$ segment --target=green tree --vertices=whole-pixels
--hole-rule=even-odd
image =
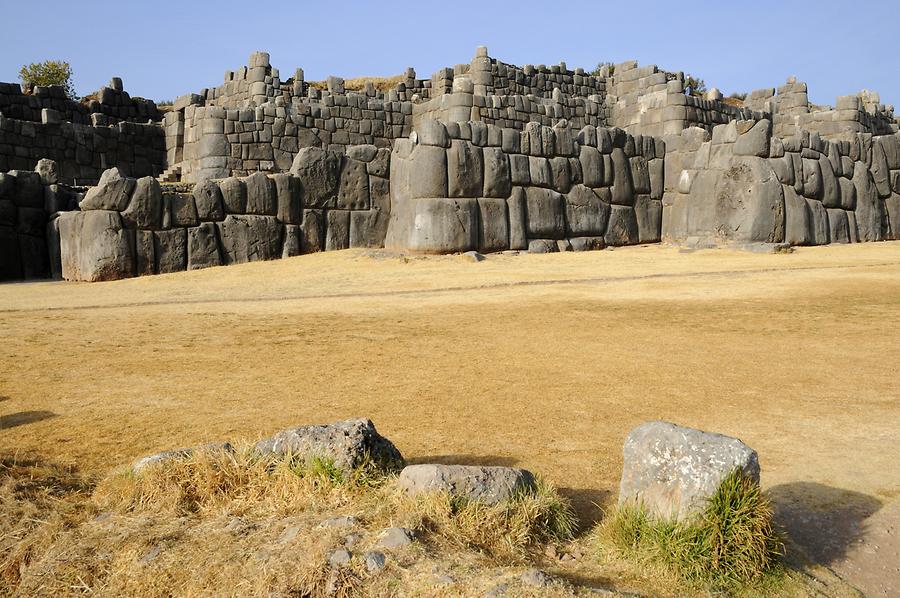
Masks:
[[[689,74],[684,77],[684,90],[687,95],[696,96],[702,96],[706,93],[707,89],[706,85],[703,79],[697,78]]]
[[[47,60],[42,62],[29,64],[22,67],[19,72],[19,77],[27,89],[37,86],[59,85],[63,87],[68,97],[72,99],[77,99],[75,93],[73,82],[73,73],[70,63],[65,61]]]
[[[589,73],[591,76],[599,77],[604,68],[604,67],[608,67],[608,73],[610,76],[614,75],[615,67],[613,63],[609,62],[600,62],[594,70]]]

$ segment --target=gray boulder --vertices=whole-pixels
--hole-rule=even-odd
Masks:
[[[243,216],[228,215],[223,222],[216,223],[219,238],[221,241],[224,265],[276,259],[280,257],[282,247],[281,243],[282,225],[272,216],[247,215]]]
[[[642,424],[630,432],[623,447],[623,470],[620,486],[619,504],[642,504],[652,516],[664,519],[689,519],[704,509],[707,499],[715,493],[724,479],[737,468],[758,484],[760,471],[757,453],[738,439],[722,435],[679,426],[665,422],[657,421]]]
[[[609,203],[603,200],[595,191],[584,185],[575,185],[565,197],[565,210],[566,234],[570,237],[593,236],[601,236],[605,233],[610,211]]]
[[[851,237],[847,212],[841,209],[827,209],[827,213],[829,225],[829,231],[831,243],[850,243]]]
[[[179,272],[187,269],[187,231],[183,227],[169,230],[154,232],[154,251],[156,262],[156,273],[161,274]]]
[[[467,141],[454,139],[447,153],[448,191],[448,197],[463,197],[476,198],[482,194],[484,183],[484,166],[482,149]]]
[[[247,191],[247,199],[246,210],[247,214],[266,216],[275,216],[277,212],[277,205],[275,183],[265,173],[257,172],[243,180]]]
[[[503,467],[427,464],[406,466],[400,473],[397,483],[399,488],[409,495],[416,495],[424,493],[447,493],[454,497],[492,505],[512,498],[521,493],[532,493],[535,489],[534,476],[528,470]]]
[[[246,188],[242,180],[236,177],[230,177],[220,181],[219,186],[222,196],[224,206],[226,214],[237,214],[242,215],[246,213],[247,203],[247,193]]]
[[[221,255],[218,244],[215,224],[211,222],[205,222],[196,227],[188,229],[188,247],[187,270],[193,270],[222,265]]]
[[[345,156],[343,159],[336,203],[336,207],[343,210],[365,210],[369,208],[370,204],[369,178],[367,172],[365,163]]]
[[[42,158],[36,164],[35,171],[39,176],[42,184],[47,185],[57,184],[59,181],[59,167],[56,161],[44,158]]]
[[[165,451],[141,458],[134,462],[131,469],[135,474],[140,473],[145,469],[150,466],[170,461],[189,458],[196,453],[201,452],[221,452],[232,453],[234,449],[231,444],[227,442],[221,443],[212,443],[199,446]]]
[[[785,200],[785,242],[794,245],[807,245],[812,244],[811,219],[811,212],[808,204],[808,200],[798,195],[792,186],[784,185],[783,189]]]
[[[552,190],[535,187],[529,187],[525,189],[526,201],[526,212],[527,234],[528,238],[555,239],[562,239],[565,235],[565,209],[562,195]]]
[[[61,271],[66,280],[95,282],[131,277],[135,275],[135,263],[133,231],[126,231],[118,211],[93,210],[85,212],[64,212],[59,218]]]
[[[340,181],[341,168],[343,157],[340,153],[313,147],[305,147],[300,150],[295,157],[290,170],[290,174],[300,179],[303,189],[304,203],[307,208],[321,208],[334,207]]]
[[[211,180],[205,180],[196,184],[193,190],[193,195],[197,213],[199,220],[204,221],[222,221],[225,217],[225,211],[223,205],[223,199],[221,190],[218,184]]]
[[[121,211],[127,209],[130,199],[130,195],[135,185],[135,180],[124,176],[117,168],[112,168],[103,172],[97,186],[90,188],[84,198],[80,203],[81,210],[110,210]]]
[[[392,527],[383,531],[380,538],[376,546],[387,549],[394,549],[409,546],[413,542],[415,537],[413,532],[409,529],[398,527]]]
[[[510,165],[508,156],[499,148],[488,147],[483,149],[484,179],[483,196],[491,198],[507,198],[511,191]]]
[[[873,176],[863,162],[855,162],[852,181],[856,194],[856,208],[855,212],[859,237],[860,241],[867,242],[884,240],[887,232],[887,220],[885,216],[884,202],[880,200]],[[892,220],[891,226],[898,226]]]
[[[604,236],[604,240],[607,246],[618,246],[633,245],[639,243],[640,239],[636,215],[632,207],[624,205],[612,205],[609,218],[609,222]]]
[[[122,217],[128,227],[144,229],[157,229],[162,226],[163,212],[163,199],[161,187],[157,180],[148,176],[137,180],[135,187],[127,207],[122,213]]]
[[[378,434],[373,423],[367,419],[357,419],[322,425],[308,425],[282,431],[271,438],[257,442],[256,451],[263,455],[287,455],[305,460],[317,458],[331,460],[336,467],[346,474],[366,464],[370,459],[373,464],[386,470],[399,469],[403,464],[402,456],[395,446],[387,439]]]

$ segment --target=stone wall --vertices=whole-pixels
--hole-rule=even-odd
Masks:
[[[686,130],[679,141],[669,139],[670,160],[681,168],[680,172],[668,171],[663,220],[663,240],[693,244],[729,242],[748,243],[763,242],[796,245],[815,245],[900,239],[900,140],[897,135],[876,137],[863,132],[843,141],[827,141],[817,134],[802,130],[799,135],[785,139],[773,136],[770,120],[734,122],[716,127],[710,140],[704,131]]]
[[[124,121],[108,126],[94,126],[64,122],[41,123],[0,116],[0,171],[13,169],[24,170],[34,169],[38,161],[44,157],[59,163],[59,180],[75,185],[93,184],[98,181],[104,169],[118,167],[134,176],[158,175],[163,171],[166,157],[164,132],[156,124],[141,124]]]
[[[350,147],[346,153],[307,147],[299,152],[289,173],[270,175],[258,172],[244,178],[230,177],[219,181],[207,180],[195,185],[162,185],[151,176],[135,180],[113,170],[105,172],[99,185],[89,190],[80,204],[81,211],[62,214],[55,229],[60,249],[60,275],[67,280],[99,281],[288,257],[316,251],[383,246],[390,212],[390,192],[388,180],[390,152],[370,145]]]
[[[392,209],[386,247],[430,253],[443,253],[472,250],[484,252],[527,249],[537,251],[580,250],[660,241],[665,144],[657,138],[629,135],[623,130],[586,126],[578,132],[562,121],[552,128],[529,122],[523,131],[493,127],[480,122],[452,123],[424,120],[410,138],[397,141],[392,157],[391,182]]]
[[[44,159],[39,165],[38,171],[12,171],[0,174],[0,281],[48,278],[51,273],[51,260],[53,252],[48,249],[47,236],[48,226],[52,228],[53,221],[60,212],[77,208],[78,190],[59,184],[57,174],[57,165]]]

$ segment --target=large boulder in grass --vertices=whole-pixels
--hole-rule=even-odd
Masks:
[[[758,484],[760,471],[757,453],[738,439],[722,435],[679,426],[671,423],[657,421],[643,424],[630,432],[623,447],[624,464],[620,487],[619,504],[641,504],[650,515],[658,518],[684,520],[692,517],[703,510],[708,499],[713,496],[724,479],[737,469]]]
[[[427,464],[406,466],[398,477],[398,486],[409,495],[446,492],[454,497],[492,505],[512,498],[521,493],[533,493],[536,488],[535,479],[532,473],[523,469],[495,466],[478,466]]]
[[[262,455],[270,455],[291,456],[308,461],[317,458],[331,461],[336,468],[346,473],[370,463],[386,470],[395,470],[401,468],[404,463],[403,457],[393,443],[379,434],[370,419],[356,419],[322,425],[308,425],[282,431],[271,438],[259,441],[256,445],[256,451]]]

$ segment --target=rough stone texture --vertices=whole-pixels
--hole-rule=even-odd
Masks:
[[[142,473],[146,468],[175,460],[186,459],[198,452],[217,452],[232,453],[234,449],[230,443],[226,442],[222,443],[212,443],[200,446],[169,450],[143,457],[134,462],[132,469],[133,473],[138,474]]]
[[[156,260],[155,272],[159,274],[163,274],[184,271],[187,267],[187,230],[182,228],[154,232],[154,253]]]
[[[527,249],[528,245],[526,225],[526,200],[524,191],[521,187],[517,187],[512,190],[511,196],[507,200],[509,224],[509,241],[510,249],[517,250]]]
[[[342,162],[336,207],[343,210],[365,210],[369,208],[370,202],[369,179],[364,162],[345,157]]]
[[[261,172],[257,172],[245,179],[244,182],[247,192],[247,196],[246,213],[251,215],[272,216],[276,215],[278,210],[278,206],[274,181],[265,174]]]
[[[609,217],[610,207],[608,203],[602,200],[600,196],[591,189],[583,185],[575,185],[565,197],[565,207],[566,235],[570,237],[593,236],[601,236],[605,233]]]
[[[483,196],[491,198],[507,198],[511,191],[510,166],[508,156],[499,148],[483,148],[484,178]]]
[[[634,211],[637,223],[638,233],[638,239],[640,243],[656,243],[660,241],[661,234],[662,214],[662,201],[652,199],[646,195],[636,197]]]
[[[199,220],[206,222],[211,221],[222,221],[225,217],[225,213],[222,193],[218,184],[212,181],[207,180],[199,183],[193,188],[193,196]],[[140,184],[143,179],[138,181],[138,186]]]
[[[349,248],[350,238],[350,212],[341,210],[328,210],[326,213],[326,229],[325,250],[328,251],[340,250]]]
[[[300,224],[302,220],[302,189],[300,181],[298,178],[285,174],[276,174],[271,177],[275,187],[277,209],[276,214],[279,221],[286,224]]]
[[[243,181],[235,177],[230,177],[222,181],[219,185],[220,190],[222,194],[224,207],[227,214],[234,214],[241,215],[246,213],[247,199],[247,191]]]
[[[785,201],[785,235],[784,242],[794,245],[808,245],[813,244],[811,221],[812,216],[806,199],[798,195],[792,186],[784,185],[783,190]]]
[[[619,504],[640,503],[657,518],[687,520],[703,509],[706,500],[714,494],[723,480],[736,468],[758,484],[760,471],[757,453],[738,439],[657,421],[643,424],[630,432],[623,447],[623,471],[620,486]]]
[[[90,210],[110,210],[121,211],[127,208],[131,193],[135,185],[135,180],[123,176],[117,167],[104,171],[97,186],[90,188],[79,206],[83,211]]]
[[[492,504],[508,500],[520,493],[534,492],[535,486],[534,476],[526,470],[506,467],[496,467],[428,464],[407,466],[401,472],[398,479],[398,487],[410,495],[434,492],[445,492],[455,497]]]
[[[528,238],[555,239],[562,239],[565,235],[565,209],[562,195],[552,190],[535,187],[529,187],[525,189],[527,225],[526,230]]]
[[[378,434],[373,423],[367,419],[357,419],[322,425],[308,425],[282,431],[271,438],[257,442],[256,449],[261,455],[288,455],[305,460],[316,459],[327,459],[333,462],[334,466],[346,473],[365,465],[370,461],[375,465],[390,471],[403,467],[403,458],[395,446],[387,439]]]
[[[118,279],[133,276],[135,271],[134,244],[132,236],[124,227],[119,212],[102,210],[92,210],[84,212],[69,212],[61,214],[59,218],[59,225],[61,245],[61,268],[63,278],[67,280],[92,282]]]
[[[483,194],[484,182],[484,166],[482,150],[467,141],[453,139],[447,154],[448,189],[448,197],[459,198],[465,197],[476,198]]]
[[[831,243],[850,243],[850,239],[849,220],[845,211],[840,209],[827,209],[827,213],[829,225],[829,234]]]
[[[228,215],[222,223],[216,223],[219,238],[222,245],[222,260],[225,265],[275,259],[281,256],[281,236],[282,228],[274,217],[251,215],[240,216]]]
[[[398,527],[392,527],[383,531],[377,543],[378,547],[386,549],[394,549],[406,547],[412,544],[415,537],[413,532],[409,529]]]
[[[497,198],[481,198],[477,200],[479,209],[477,249],[481,252],[492,252],[505,250],[509,248],[509,231],[506,200]]]
[[[405,202],[401,206],[393,205],[386,246],[390,248],[404,249],[426,253],[447,253],[462,252],[475,249],[478,239],[478,204],[476,199],[466,198],[449,199],[445,198],[417,198]]]
[[[188,253],[187,266],[188,270],[192,270],[223,265],[217,239],[216,226],[211,222],[205,222],[196,227],[188,229]]]
[[[631,245],[639,243],[639,235],[637,219],[633,208],[629,206],[619,205],[613,205],[611,208],[607,229],[604,235],[604,240],[607,246],[618,246]]]
[[[333,207],[336,199],[339,186],[342,160],[342,155],[336,152],[328,151],[315,147],[305,147],[300,150],[294,159],[289,173],[300,178],[303,189],[305,208],[322,208]]]
[[[323,251],[325,246],[325,218],[322,210],[304,210],[303,219],[300,227],[301,231],[301,241],[300,250],[303,254]]]

